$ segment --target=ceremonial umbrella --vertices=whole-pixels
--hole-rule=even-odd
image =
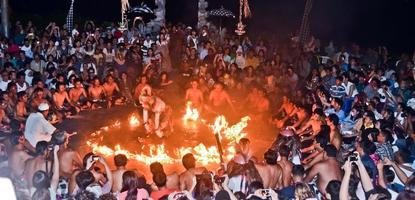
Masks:
[[[229,17],[235,18],[235,16],[232,12],[232,11],[226,9],[222,6],[221,8],[217,9],[215,9],[208,11],[208,15],[211,16],[219,17],[220,22],[219,29],[220,36],[221,36],[222,30],[222,18],[231,18]]]
[[[131,7],[130,8],[127,13],[128,17],[129,18],[134,20],[134,22],[136,18],[138,18],[145,23],[147,23],[153,19],[157,18],[156,17],[153,10],[147,5],[143,3],[141,3],[141,4],[137,6]]]

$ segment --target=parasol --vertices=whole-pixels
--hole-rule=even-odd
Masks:
[[[221,8],[217,9],[215,9],[208,11],[208,16],[220,17],[219,18],[219,23],[220,21],[219,28],[220,38],[222,35],[222,18],[231,18],[229,17],[235,18],[235,16],[232,12],[232,11],[225,9],[222,5]]]
[[[153,10],[147,5],[143,3],[139,4],[141,5],[130,7],[130,8],[127,13],[128,17],[129,18],[134,20],[138,19],[146,23],[156,18],[156,15],[155,15]]]

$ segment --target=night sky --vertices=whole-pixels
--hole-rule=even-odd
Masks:
[[[333,40],[345,44],[356,42],[364,46],[370,46],[385,45],[397,51],[412,51],[415,43],[415,32],[414,19],[415,1],[409,0],[316,0],[311,14],[311,32],[324,41]],[[285,37],[299,28],[304,7],[305,0],[250,0],[253,17],[248,20],[248,31],[255,31],[256,35],[266,37],[271,33],[278,37]],[[63,23],[70,4],[70,0],[10,0],[13,21],[18,17],[24,21],[29,18],[38,23],[46,23],[51,20]],[[75,0],[75,14],[78,19],[93,19],[97,21],[110,21],[119,20],[120,0]],[[167,20],[173,22],[180,21],[189,24],[195,24],[197,20],[197,0],[167,0]],[[210,9],[217,8],[223,5],[238,15],[239,0],[208,0]],[[232,30],[237,21],[228,18],[225,22]],[[130,4],[138,3],[140,0],[130,0]],[[212,19],[213,23],[217,23],[218,19]]]

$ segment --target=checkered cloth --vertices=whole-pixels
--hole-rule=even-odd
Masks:
[[[71,3],[70,8],[68,12],[67,18],[66,19],[66,23],[68,31],[71,32],[73,28],[73,9],[74,1],[76,0],[72,0]]]

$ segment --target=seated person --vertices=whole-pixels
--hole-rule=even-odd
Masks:
[[[69,99],[72,105],[76,106],[78,109],[82,110],[90,108],[91,104],[87,99],[87,94],[84,88],[80,79],[75,79],[74,82],[74,87],[70,89],[69,94]]]
[[[93,80],[92,84],[88,89],[88,96],[92,103],[92,109],[102,108],[101,107],[106,104],[104,104],[106,100],[105,98],[105,94],[106,94],[104,89],[100,82],[99,78],[97,77],[96,76]]]
[[[106,80],[102,87],[103,87],[105,94],[107,98],[108,107],[110,107],[114,104],[117,105],[121,105],[124,100],[123,99],[120,95],[120,90],[117,83],[115,82],[113,77],[111,75],[107,75],[106,78]]]
[[[53,95],[53,103],[56,110],[56,111],[60,113],[65,117],[76,114],[76,113],[80,111],[80,110],[76,109],[78,108],[72,104],[66,91],[66,87],[64,83],[57,83],[56,86],[56,91]]]
[[[27,92],[22,91],[17,93],[18,101],[16,105],[16,111],[15,109],[16,115],[16,119],[20,121],[25,121],[29,114],[27,110],[27,107],[28,97],[26,93]]]

